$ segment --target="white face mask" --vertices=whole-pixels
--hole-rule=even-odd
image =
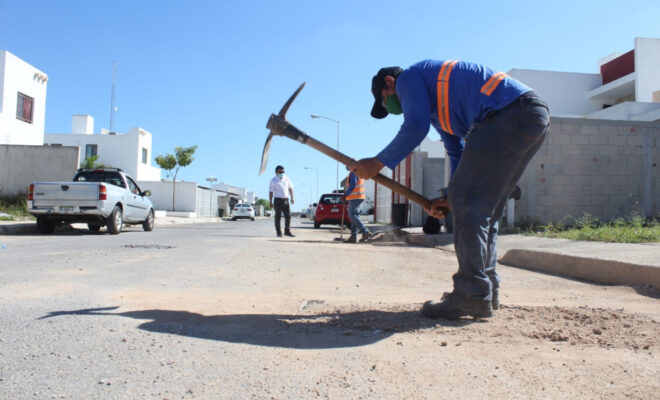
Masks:
[[[277,177],[281,179],[284,177],[284,173],[277,173]]]

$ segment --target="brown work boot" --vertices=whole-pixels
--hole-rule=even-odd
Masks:
[[[357,240],[356,236],[352,236],[352,234],[349,238],[344,241],[344,243],[356,243],[357,241]]]
[[[440,301],[428,301],[424,303],[421,312],[424,317],[429,318],[442,318],[450,320],[454,320],[464,316],[471,316],[475,318],[490,318],[493,314],[491,302],[468,297],[456,292],[445,293]]]

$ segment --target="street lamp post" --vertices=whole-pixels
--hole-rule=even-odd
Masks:
[[[315,193],[316,199],[318,199],[318,193],[319,173],[318,169],[313,168],[309,167],[304,167],[305,170],[312,170],[316,172],[316,195]]]
[[[329,118],[321,115],[311,114],[310,117],[314,119],[319,118],[325,119],[335,123],[337,124],[337,145],[336,149],[338,153],[339,151],[340,125],[340,121]],[[336,167],[336,189],[339,189],[338,176],[339,167],[339,163],[337,160]]]
[[[207,178],[206,177],[206,181],[211,183],[210,198],[209,197],[210,209],[209,207],[210,215],[209,214],[210,218],[213,214],[212,210],[213,208],[213,201],[212,203],[213,197],[213,182],[217,182],[219,180],[218,179],[212,176]]]

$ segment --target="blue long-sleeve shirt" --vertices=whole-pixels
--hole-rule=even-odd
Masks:
[[[443,141],[447,154],[450,158],[452,176],[460,159],[465,143],[465,138],[472,125],[480,122],[491,112],[504,108],[520,96],[532,89],[510,77],[506,76],[489,96],[482,92],[482,87],[496,72],[485,66],[460,60],[453,68],[449,80],[449,116],[453,135],[443,130],[438,119],[437,92],[437,84],[438,74],[444,61],[434,60],[425,60],[411,66],[399,75],[396,82],[396,91],[403,110],[404,121],[397,135],[377,156],[378,160],[388,167],[393,169],[397,165],[420,144],[428,132],[431,125],[438,131]]]

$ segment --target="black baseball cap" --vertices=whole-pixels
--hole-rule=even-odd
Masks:
[[[372,83],[371,88],[375,101],[371,111],[371,116],[378,119],[385,118],[388,114],[387,110],[382,105],[381,93],[385,86],[385,76],[392,76],[396,78],[403,70],[400,67],[396,66],[394,67],[389,67],[381,68],[378,72],[372,79]]]

